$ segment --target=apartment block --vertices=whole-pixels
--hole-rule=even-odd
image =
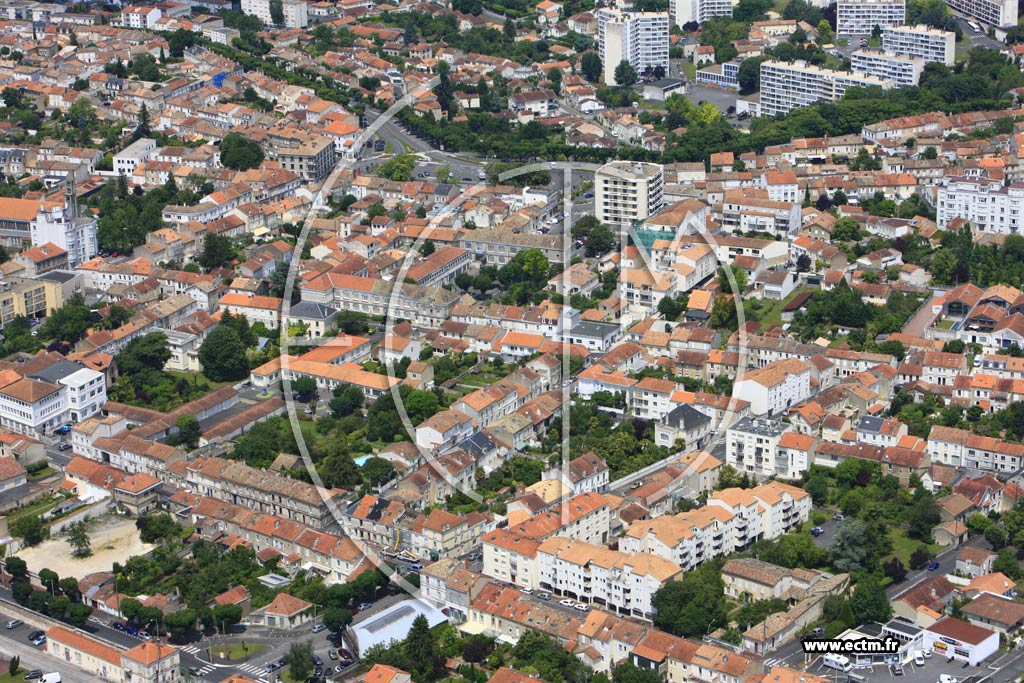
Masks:
[[[726,433],[726,463],[734,467],[740,472],[762,477],[769,477],[776,475],[776,452],[782,437],[793,428],[780,420],[774,420],[746,417],[731,425]]]
[[[936,210],[936,222],[940,230],[945,230],[953,218],[961,218],[969,222],[975,231],[997,234],[1019,233],[1022,225],[1022,204],[1024,200],[1024,183],[1016,182],[1006,186],[999,180],[959,176],[948,178],[939,186]]]
[[[837,35],[870,35],[876,26],[883,28],[905,24],[906,6],[905,0],[839,0],[836,11]]]
[[[853,52],[851,61],[853,70],[883,79],[891,80],[895,87],[904,87],[917,85],[924,67],[927,61],[922,58],[893,54],[881,50],[861,49]]]
[[[735,233],[766,232],[784,239],[799,229],[802,223],[800,203],[773,200],[768,198],[768,191],[759,189],[726,190],[721,210],[721,221],[723,231]]]
[[[282,0],[283,27],[292,28],[305,28],[308,24],[308,5],[300,0]],[[270,0],[241,0],[241,8],[243,13],[258,17],[264,24],[271,25],[275,23],[272,18],[270,7]]]
[[[332,139],[328,137],[320,136],[312,138],[300,146],[292,148],[283,148],[277,151],[276,157],[282,168],[296,173],[305,180],[311,182],[317,182],[326,178],[332,170],[337,160],[336,148]]]
[[[979,435],[961,429],[937,425],[932,427],[927,440],[927,451],[933,463],[998,472],[1010,473],[1018,471],[1024,464],[1024,446]]]
[[[890,26],[882,30],[882,48],[886,53],[914,57],[951,66],[955,63],[955,53],[956,37],[954,32],[941,30],[924,25],[914,26]]]
[[[861,73],[836,71],[811,65],[803,61],[788,63],[772,60],[761,63],[761,103],[762,115],[771,116],[787,113],[793,109],[809,105],[822,100],[835,101],[840,99],[849,87],[879,87],[890,90],[893,86],[892,81]]]
[[[763,367],[746,372],[736,380],[735,393],[751,402],[751,412],[755,415],[780,414],[811,396],[810,381],[810,367],[806,362],[793,358],[773,362]]]
[[[663,205],[663,167],[657,164],[623,161],[612,161],[595,171],[595,215],[601,222],[614,227],[629,227],[658,213]]]
[[[714,17],[724,16],[731,17],[733,8],[731,0],[669,0],[669,12],[672,22],[677,26],[681,27],[689,23],[701,24]]]
[[[617,9],[603,8],[597,12],[598,26],[598,44],[604,69],[603,80],[606,85],[615,85],[615,69],[623,61],[627,61],[640,75],[660,67],[666,75],[669,67],[669,14],[665,12],[625,12]]]
[[[586,603],[600,605],[611,611],[644,619],[653,618],[652,596],[666,582],[679,577],[683,569],[674,562],[652,554],[640,552],[634,553],[612,550],[605,547],[558,537],[554,537],[540,544],[537,554],[537,587],[561,595],[566,595]]]
[[[977,19],[982,22],[994,26],[1016,26],[1018,19],[1018,3],[1014,0],[947,0],[948,7],[955,12]]]

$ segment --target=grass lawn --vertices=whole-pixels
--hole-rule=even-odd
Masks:
[[[951,329],[955,321],[947,320],[943,320],[936,322],[933,326],[938,329]]]
[[[217,659],[221,659],[222,653],[226,659],[230,661],[235,661],[247,659],[258,654],[267,648],[265,644],[236,643],[225,645],[212,648],[212,654]]]
[[[28,475],[29,480],[36,480],[41,479],[47,477],[56,473],[56,470],[49,466],[37,472],[34,472]]]
[[[169,375],[178,378],[184,379],[191,384],[207,383],[210,387],[210,392],[224,386],[231,386],[237,383],[236,381],[215,382],[206,377],[203,373],[174,371],[167,371]]]
[[[906,535],[906,530],[899,528],[891,528],[889,532],[890,537],[893,543],[893,548],[894,552],[883,559],[888,560],[894,555],[898,557],[905,567],[909,568],[911,554],[921,545],[921,541],[910,538]],[[930,553],[934,554],[940,551],[942,547],[935,544],[925,544]]]
[[[48,499],[33,504],[25,508],[14,511],[7,515],[9,525],[12,524],[23,516],[32,515],[40,515],[51,510],[57,506],[59,501]]]

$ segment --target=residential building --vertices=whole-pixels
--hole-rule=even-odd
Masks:
[[[769,60],[761,64],[761,98],[760,103],[762,115],[769,116],[787,113],[795,108],[807,106],[819,101],[836,101],[843,97],[848,87],[879,87],[890,90],[893,86],[892,81],[854,72],[836,71],[797,61],[791,63]],[[903,7],[903,0],[898,3]]]
[[[956,34],[951,31],[946,31],[925,25],[913,26],[890,26],[883,29],[882,36],[882,49],[887,53],[919,58],[932,62],[938,62],[951,67],[955,62]]]
[[[138,164],[149,161],[157,151],[157,141],[150,138],[140,138],[113,156],[113,169],[116,174],[128,176],[132,176]]]
[[[731,0],[669,0],[669,14],[673,24],[680,27],[692,23],[702,24],[712,18],[722,16],[731,17],[733,6]]]
[[[610,611],[649,620],[653,618],[652,596],[665,582],[681,577],[682,568],[670,560],[648,553],[633,553],[611,550],[605,547],[558,537],[553,537],[543,542],[537,550],[537,588],[561,595],[567,595],[584,603],[600,605]]]
[[[317,136],[307,140],[297,147],[280,148],[276,153],[276,157],[282,168],[294,172],[308,182],[319,182],[326,179],[335,166],[337,159],[336,148],[332,139],[325,136]]]
[[[862,72],[882,79],[892,81],[895,87],[908,87],[917,85],[924,67],[927,61],[923,58],[892,54],[887,51],[871,49],[860,49],[852,53],[852,67],[854,71]]]
[[[780,420],[763,419],[754,417],[744,417],[729,427],[726,433],[726,463],[740,471],[757,476],[768,477],[776,475],[776,453],[780,440],[784,434],[790,431],[791,427]]]
[[[629,227],[658,213],[663,205],[663,167],[658,164],[623,161],[614,161],[606,164],[596,171],[594,186],[595,216],[602,222],[616,228]]]
[[[1001,180],[976,177],[955,176],[947,178],[939,185],[936,206],[936,223],[940,230],[945,230],[952,220],[960,218],[970,223],[973,230],[984,233],[1001,234],[1019,233],[1024,223],[1022,208],[1024,201],[1024,183],[1016,182],[1005,185]]]
[[[283,0],[282,5],[283,26],[289,28],[305,28],[308,24],[308,4],[299,0]],[[264,24],[271,25],[275,24],[271,12],[271,0],[241,0],[241,11],[246,14],[258,17]]]
[[[596,12],[598,23],[598,33],[597,40],[604,69],[603,82],[607,85],[616,85],[615,71],[620,62],[627,61],[639,75],[660,68],[663,75],[667,75],[669,66],[669,14],[665,12],[630,12],[609,8],[602,8]]]
[[[734,392],[751,403],[750,411],[755,415],[776,415],[786,412],[793,406],[811,397],[810,376],[810,366],[804,361],[794,358],[772,362],[765,366],[748,371],[735,380]]]
[[[889,26],[901,25],[905,23],[906,7],[906,0],[839,0],[836,9],[837,35],[850,36],[870,36],[876,26],[884,29]]]
[[[1018,21],[1018,4],[1013,0],[947,0],[950,9],[957,13],[974,18],[985,24],[997,27],[1006,27],[1015,26]]]

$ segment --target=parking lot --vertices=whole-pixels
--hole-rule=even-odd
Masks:
[[[918,666],[912,660],[902,664],[902,674],[897,674],[894,667],[879,664],[869,667],[853,669],[850,673],[863,677],[867,682],[882,681],[896,681],[900,683],[939,683],[941,675],[950,676],[956,679],[956,683],[976,683],[991,673],[987,668],[966,666],[961,662],[950,662],[947,658],[935,655],[924,659],[924,665]],[[824,666],[821,657],[806,670],[821,676],[831,678],[838,675],[841,679],[845,675],[835,669]],[[953,683],[946,679],[942,679],[948,683]]]

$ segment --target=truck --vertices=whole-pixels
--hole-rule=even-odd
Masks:
[[[823,658],[823,666],[846,672],[850,671],[852,668],[852,663],[850,659],[844,655],[834,654],[826,654]]]
[[[61,683],[61,674],[58,672],[51,672],[43,675],[40,679],[40,683]]]

